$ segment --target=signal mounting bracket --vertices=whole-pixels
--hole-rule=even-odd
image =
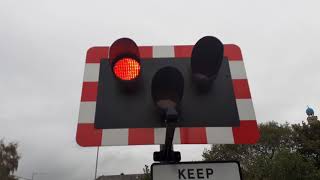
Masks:
[[[175,130],[177,122],[179,121],[179,115],[177,111],[173,108],[169,108],[166,112],[165,120],[166,128],[165,144],[164,145],[160,145],[160,151],[154,152],[153,157],[154,161],[167,162],[180,162],[181,158],[181,156],[180,152],[176,151],[173,151],[173,143],[172,145]]]

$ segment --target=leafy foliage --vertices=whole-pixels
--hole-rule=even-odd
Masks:
[[[3,180],[14,180],[16,179],[12,176],[13,172],[17,170],[18,166],[18,161],[20,158],[20,157],[17,152],[17,143],[13,143],[5,144],[3,140],[0,140],[0,179]]]
[[[320,121],[316,120],[307,124],[307,123],[302,122],[302,125],[298,124],[292,126],[295,132],[295,139],[294,139],[296,143],[298,152],[300,153],[309,159],[317,161],[316,162],[316,164],[319,169],[320,167]]]
[[[309,179],[311,180],[320,179],[319,172],[315,166],[314,165],[312,161],[305,160],[303,156],[300,154],[296,152],[291,152],[287,150],[280,150],[275,156],[271,163],[272,163],[271,166],[270,179],[286,179],[290,180],[295,179]]]
[[[146,166],[143,168],[143,173],[144,173],[141,180],[151,180],[151,174],[150,169],[148,165],[144,165]]]
[[[275,122],[269,122],[264,124],[260,124],[259,126],[261,137],[258,143],[254,145],[212,145],[210,149],[204,151],[202,156],[204,160],[235,160],[239,161],[243,172],[244,179],[261,180],[281,179],[285,180],[288,179],[292,180],[299,179],[320,179],[320,173],[319,166],[317,166],[320,148],[319,137],[317,140],[312,134],[320,131],[320,126],[316,126],[304,124],[301,126],[299,125],[279,124]]]

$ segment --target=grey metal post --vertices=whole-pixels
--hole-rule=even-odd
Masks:
[[[96,161],[95,172],[95,176],[94,180],[98,179],[97,178],[97,171],[98,163],[99,151],[99,147],[98,145],[97,150]]]

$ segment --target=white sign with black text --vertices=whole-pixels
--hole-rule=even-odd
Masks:
[[[235,161],[215,161],[211,162],[185,162],[170,164],[156,163],[152,164],[151,168],[152,178],[154,180],[242,180],[241,176],[239,163]]]

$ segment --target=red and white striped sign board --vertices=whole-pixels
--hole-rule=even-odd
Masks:
[[[76,138],[77,142],[80,146],[106,146],[129,145],[144,145],[165,144],[165,128],[138,128],[116,129],[95,129],[94,123],[98,85],[100,62],[103,59],[108,58],[108,53],[109,47],[92,47],[87,52],[83,83],[78,123]],[[232,44],[224,44],[224,55],[229,61],[230,68],[233,84],[234,94],[236,98],[236,102],[240,119],[240,127],[196,127],[176,128],[173,143],[176,144],[253,144],[257,142],[259,138],[259,133],[256,119],[243,60],[240,48]],[[178,45],[176,46],[139,46],[140,58],[190,58],[193,46],[191,45]]]

